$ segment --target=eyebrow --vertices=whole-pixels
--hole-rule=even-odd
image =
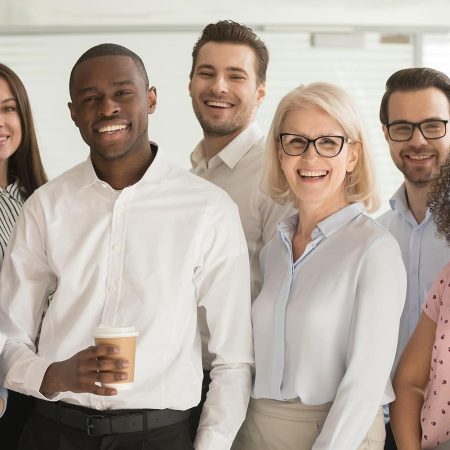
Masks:
[[[98,88],[94,86],[88,86],[86,87],[81,89],[77,91],[77,94],[82,95],[91,92],[97,92]],[[119,86],[131,85],[135,85],[135,82],[131,80],[121,80],[119,81],[115,81],[111,84],[114,86]]]
[[[7,98],[2,101],[2,103],[6,103],[12,101],[17,102],[17,100],[13,97],[9,97],[11,98]]]
[[[444,119],[440,117],[435,116],[433,117],[429,117],[424,119],[419,122],[412,122],[405,119],[400,119],[389,122],[389,125],[395,124],[408,123],[420,123],[428,121],[438,121],[447,120],[449,119]]]
[[[243,69],[239,67],[230,66],[225,68],[225,70],[229,72],[238,72],[248,75],[248,73]],[[197,70],[205,69],[216,70],[216,69],[213,65],[207,64],[202,64],[197,67]]]

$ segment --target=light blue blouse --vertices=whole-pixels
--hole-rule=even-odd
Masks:
[[[277,237],[268,243],[261,253],[261,265],[263,276],[263,288],[253,305],[252,314],[254,337],[256,373],[252,397],[280,400],[299,398],[305,404],[316,405],[333,402],[321,433],[313,446],[313,450],[323,449],[346,450],[358,447],[371,425],[380,406],[391,401],[394,397],[389,377],[397,344],[398,328],[406,292],[406,275],[399,247],[394,237],[367,215],[362,204],[356,203],[345,207],[319,223],[313,232],[311,241],[299,259],[293,262],[291,241],[298,224],[298,214],[280,223]]]

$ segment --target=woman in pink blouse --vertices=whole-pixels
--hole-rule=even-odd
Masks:
[[[393,383],[397,400],[390,406],[391,422],[398,450],[443,449],[450,449],[450,261],[437,277],[424,304],[420,320],[401,358],[395,374]],[[449,157],[431,191],[430,207],[439,233],[444,236],[450,246],[450,159]]]

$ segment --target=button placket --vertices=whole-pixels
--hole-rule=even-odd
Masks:
[[[123,250],[124,242],[127,226],[127,210],[126,206],[129,202],[132,192],[132,188],[126,188],[121,192],[116,201],[113,208],[111,222],[111,228],[110,241],[108,255],[108,264],[106,286],[106,292],[105,307],[102,319],[102,324],[115,325],[116,321],[120,298],[121,281],[123,261]]]

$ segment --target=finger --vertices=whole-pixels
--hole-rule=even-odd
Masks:
[[[94,384],[93,383],[92,388],[89,392],[90,392],[97,395],[104,396],[112,396],[117,395],[117,390],[113,388],[109,388],[100,386]]]
[[[128,378],[128,374],[125,372],[99,372],[95,373],[92,373],[84,379],[88,380],[87,379],[91,380],[91,382],[110,383],[121,381],[126,381]]]
[[[89,347],[87,350],[88,350],[88,355],[92,358],[96,358],[110,356],[117,356],[120,352],[120,347],[116,345],[106,344],[100,344],[98,345]]]
[[[125,359],[111,359],[103,358],[101,359],[87,360],[83,362],[82,370],[81,371],[85,373],[90,372],[116,371],[118,370],[125,369],[129,367],[129,361]]]

